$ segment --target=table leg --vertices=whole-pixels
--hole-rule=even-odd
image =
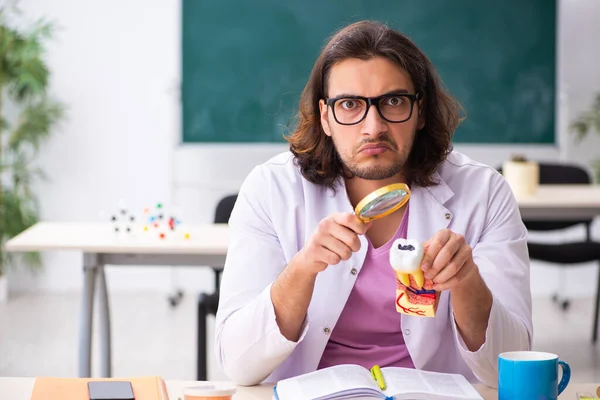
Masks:
[[[99,295],[99,313],[100,335],[101,372],[101,376],[106,378],[111,377],[111,340],[110,319],[108,295],[105,273],[103,264],[99,264],[97,268],[98,273]]]
[[[92,339],[93,305],[94,307],[94,295],[96,272],[96,266],[95,259],[86,254],[83,261],[83,284],[82,301],[80,315],[79,342],[79,377],[91,377],[91,361]]]

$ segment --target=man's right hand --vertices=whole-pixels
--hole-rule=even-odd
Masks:
[[[371,224],[362,222],[355,214],[349,213],[335,213],[320,221],[316,230],[309,240],[301,250],[294,258],[294,263],[301,268],[309,272],[316,274],[326,269],[328,265],[335,265],[344,260],[348,260],[351,256],[353,252],[357,252],[361,246],[358,236],[365,234]]]
[[[352,253],[358,251],[361,245],[358,235],[364,234],[371,225],[361,222],[356,215],[348,213],[335,213],[322,220],[313,234],[306,244],[292,259],[275,281],[271,288],[271,297],[275,312],[276,320],[282,334],[287,339],[295,342],[299,340],[302,325],[306,315],[318,273],[326,269],[328,265],[333,265],[350,258]]]

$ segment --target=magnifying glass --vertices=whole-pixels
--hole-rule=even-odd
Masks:
[[[355,208],[355,212],[359,219],[365,223],[388,215],[399,209],[409,200],[411,193],[407,185],[403,183],[397,183],[385,186],[371,193],[361,200]]]

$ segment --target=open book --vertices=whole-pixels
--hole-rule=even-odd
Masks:
[[[274,397],[278,400],[314,400],[363,398],[386,399],[461,400],[484,400],[464,376],[457,374],[438,373],[407,368],[392,367],[380,368],[387,388],[382,391],[372,376],[370,371],[358,365],[338,365],[291,378],[279,381],[274,390]]]

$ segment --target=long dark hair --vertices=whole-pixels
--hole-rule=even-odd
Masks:
[[[336,180],[344,173],[343,164],[335,149],[332,138],[325,134],[320,123],[319,100],[326,98],[328,77],[332,66],[348,58],[367,60],[379,56],[389,59],[407,71],[411,77],[416,91],[421,93],[423,98],[420,110],[424,117],[425,125],[416,135],[412,149],[403,172],[407,179],[406,183],[425,187],[437,184],[432,176],[452,149],[451,140],[455,130],[460,122],[460,104],[442,88],[442,84],[432,64],[409,38],[381,23],[372,21],[360,21],[352,24],[338,31],[323,48],[315,64],[299,101],[299,110],[296,116],[297,124],[295,130],[286,138],[304,177],[312,183],[333,188]]]

